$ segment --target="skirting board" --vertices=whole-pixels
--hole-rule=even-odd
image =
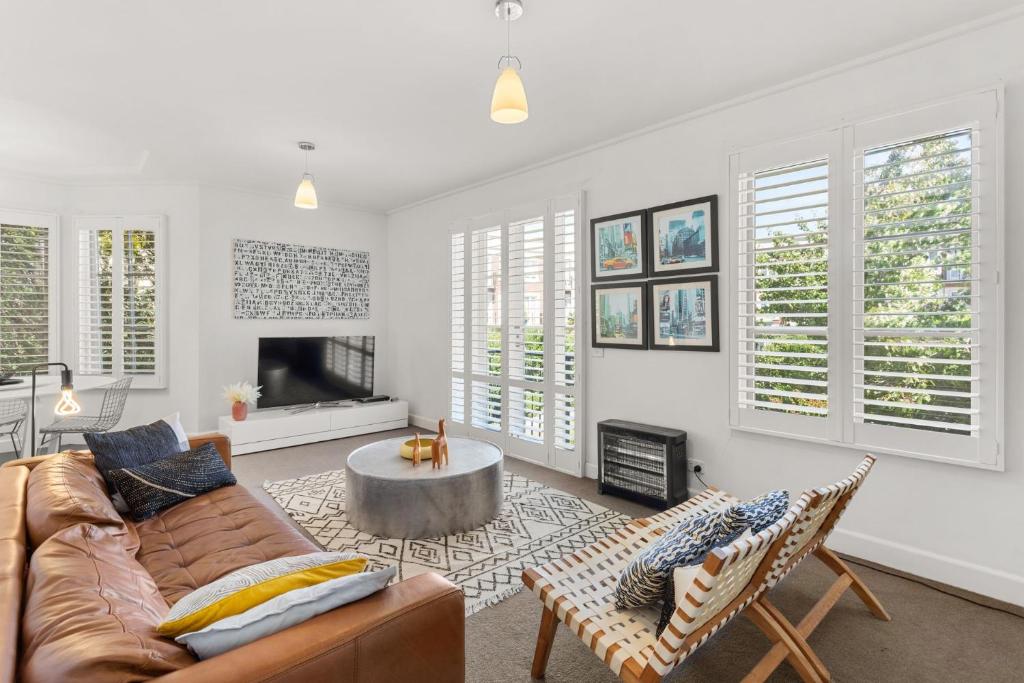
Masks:
[[[409,425],[422,428],[428,430],[432,433],[435,433],[437,428],[437,418],[430,418],[418,415],[409,414]]]
[[[838,528],[831,535],[828,544],[834,550],[896,569],[924,578],[950,585],[1016,605],[1024,606],[1024,576],[984,566],[868,535]]]

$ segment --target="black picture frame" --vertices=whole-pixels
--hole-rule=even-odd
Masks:
[[[609,284],[591,285],[591,348],[606,348],[636,350],[647,350],[649,342],[649,328],[647,322],[647,297],[648,291],[645,281],[623,282]],[[599,295],[604,290],[636,289],[639,297],[637,315],[640,326],[640,335],[639,343],[634,344],[605,341],[598,335],[599,316],[598,311]]]
[[[647,241],[649,231],[647,225],[648,217],[646,209],[615,214],[593,219],[590,222],[590,254],[592,282],[607,282],[624,280],[647,279],[649,268],[648,262],[649,252]],[[597,265],[598,255],[596,234],[598,225],[637,216],[639,223],[637,236],[640,241],[638,252],[640,263],[640,272],[615,275],[603,274],[599,273]]]
[[[646,235],[645,240],[649,250],[647,258],[648,264],[647,270],[650,278],[660,278],[686,276],[719,272],[718,194],[715,194],[649,208],[645,211]],[[705,237],[707,256],[710,256],[710,264],[702,266],[688,266],[684,263],[667,267],[660,267],[660,250],[656,235],[658,214],[702,204],[709,204],[709,219]]]
[[[707,275],[656,279],[647,280],[647,322],[645,329],[649,339],[649,348],[655,350],[720,352],[718,279],[717,274],[705,274]],[[657,299],[659,295],[657,288],[680,284],[691,284],[707,282],[710,293],[710,299],[704,306],[710,309],[710,344],[704,345],[681,343],[659,343],[660,320],[655,316],[660,313],[660,304]]]

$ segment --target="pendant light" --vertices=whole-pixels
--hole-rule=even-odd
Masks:
[[[308,152],[315,150],[315,144],[311,142],[299,142],[297,147],[305,153],[305,161],[304,172],[301,180],[296,192],[294,202],[294,207],[305,209],[316,209],[318,206],[313,174],[308,172]]]
[[[510,53],[510,27],[512,22],[520,18],[523,12],[522,0],[497,0],[495,11],[498,18],[506,21],[507,43],[506,54],[500,58],[498,64],[500,72],[493,91],[490,116],[493,121],[504,124],[518,124],[528,119],[528,105],[524,86],[518,72],[522,69],[521,61]]]

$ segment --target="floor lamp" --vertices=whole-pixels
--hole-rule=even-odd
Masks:
[[[61,390],[60,397],[54,409],[54,414],[61,417],[72,415],[80,412],[81,408],[75,397],[73,387],[73,374],[68,365],[62,362],[40,364],[32,368],[31,419],[29,437],[32,452],[30,455],[35,455],[36,446],[35,441],[36,436],[35,413],[36,404],[37,372],[53,366],[61,366]]]

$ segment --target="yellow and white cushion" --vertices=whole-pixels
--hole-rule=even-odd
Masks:
[[[194,591],[177,602],[156,630],[162,635],[172,637],[200,630],[225,618],[240,614],[277,596],[295,590],[305,588],[345,576],[362,572],[366,568],[367,559],[351,552],[319,552],[300,556],[279,558],[238,570]]]

